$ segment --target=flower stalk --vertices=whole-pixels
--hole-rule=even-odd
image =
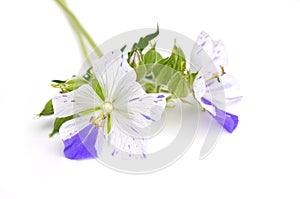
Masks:
[[[83,27],[77,18],[69,9],[66,4],[63,0],[55,0],[55,1],[64,12],[67,16],[76,33],[78,36],[81,48],[82,48],[83,53],[86,58],[88,57],[87,55],[87,51],[83,40],[81,36],[82,35],[93,49],[98,56],[99,58],[103,56],[103,54],[94,41],[88,33]]]

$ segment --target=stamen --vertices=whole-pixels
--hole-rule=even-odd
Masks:
[[[226,73],[223,66],[220,65],[219,67],[221,68],[221,74],[220,75],[218,74],[217,73],[212,76],[212,77],[207,80],[206,79],[206,84],[211,81],[215,79],[217,79],[217,80],[220,84],[221,80],[220,82],[220,76],[225,75],[223,74],[227,74]]]
[[[104,120],[107,119],[107,118],[112,111],[113,109],[112,103],[110,102],[105,102],[102,106],[102,112],[98,117],[92,116],[89,121],[91,123],[95,125],[95,127],[103,127]]]
[[[218,79],[219,77],[219,75],[218,74],[214,74],[212,77],[206,80],[206,84],[211,81],[215,79]]]
[[[225,74],[226,74],[223,66],[220,65],[221,71],[221,76]]]

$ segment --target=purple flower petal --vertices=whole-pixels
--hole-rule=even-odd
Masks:
[[[238,124],[238,116],[228,113],[220,109],[213,104],[208,100],[204,98],[201,98],[202,102],[208,105],[210,105],[214,107],[216,112],[216,115],[214,115],[208,111],[211,116],[221,125],[222,125],[224,129],[231,133],[234,131]]]
[[[158,95],[157,98],[164,98],[166,96],[164,95]]]
[[[149,116],[141,113],[141,114],[144,118],[148,120],[155,121],[154,119],[153,119]]]
[[[95,128],[93,124],[89,124],[77,134],[70,138],[71,139],[64,140],[65,149],[64,150],[65,157],[69,159],[74,159],[76,160],[93,158],[97,157],[97,152],[95,148],[95,144],[97,139],[98,133],[98,128]]]

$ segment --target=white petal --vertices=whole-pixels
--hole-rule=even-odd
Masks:
[[[101,58],[93,61],[93,69],[101,87],[106,100],[111,101],[116,89],[120,87],[119,84],[122,84],[122,80],[127,73],[134,70],[128,65],[128,64],[123,54],[118,50],[116,50],[109,53],[108,53]],[[136,79],[136,75],[135,73],[131,73],[128,77],[129,78],[133,81],[137,80]]]
[[[213,40],[211,38],[206,32],[202,31],[198,37],[196,42],[196,46],[197,45],[200,47],[201,51],[207,52],[206,53],[210,56],[211,56],[213,52],[214,46]]]
[[[141,128],[144,128],[148,126],[153,122],[160,120],[162,114],[165,109],[166,103],[166,96],[163,94],[146,94],[140,98],[140,100],[131,101],[128,106],[129,114],[129,118],[133,121],[132,123]]]
[[[115,125],[114,124],[111,132],[109,136],[110,136],[110,142],[116,149],[114,150],[118,151],[122,151],[130,154],[130,156],[132,155],[136,156],[145,157],[146,150],[145,145],[145,140],[142,138],[137,138],[133,136],[131,136],[126,133],[124,133],[124,130]],[[112,155],[116,154],[115,153],[115,151],[113,151]]]
[[[81,87],[74,91],[74,97],[73,101],[74,113],[80,113],[80,112],[96,108],[97,107],[102,107],[100,106],[104,103],[103,102],[99,96],[96,93],[92,87],[86,84],[85,84],[81,86]]]
[[[75,135],[86,126],[89,124],[89,121],[92,116],[92,114],[88,114],[90,115],[87,115],[75,118],[76,119],[72,119],[64,123],[63,124],[60,128],[59,132],[62,140],[66,140],[74,136]]]
[[[236,79],[233,77],[227,74],[224,75],[220,77],[220,83],[216,80],[213,81],[209,83],[208,91],[207,94],[211,96],[218,104],[219,102],[219,106],[222,104],[227,106],[235,103],[241,100],[242,98],[240,91],[239,85]]]
[[[205,80],[202,74],[199,72],[196,77],[193,84],[193,89],[195,98],[200,102],[202,97],[203,97],[206,91],[206,87]]]
[[[215,66],[218,67],[223,66],[221,67],[227,68],[228,66],[228,57],[226,49],[224,44],[219,40],[220,41],[214,41],[214,47],[213,51],[211,55],[211,59],[212,59]]]
[[[192,69],[191,71],[193,72],[197,71],[201,71],[204,76],[208,79],[209,78],[214,74],[219,73],[217,74],[221,74],[222,71],[220,66],[221,66],[226,68],[228,64],[227,57],[227,52],[224,45],[221,41],[215,41],[211,39],[209,35],[204,32],[201,32],[194,46],[191,57]]]
[[[73,91],[68,93],[57,96],[52,99],[54,111],[54,116],[59,118],[68,116],[97,107],[101,106],[102,102],[102,101],[95,92],[89,85],[85,84],[76,90]]]
[[[119,115],[118,119],[122,118],[123,121],[126,121],[127,125],[130,125],[134,127],[144,128],[148,126],[153,122],[160,120],[163,111],[164,111],[166,104],[166,96],[163,94],[145,94],[138,96],[134,95],[121,103],[119,103],[115,112]]]
[[[102,128],[98,128],[94,126],[94,125],[90,123],[90,119],[92,116],[96,116],[100,114],[100,111],[97,111],[97,112],[72,119],[64,123],[61,127],[59,131],[60,137],[61,137],[63,141],[70,139],[74,136],[78,134],[79,136],[80,137],[75,139],[80,139],[82,143],[86,148],[87,150],[91,150],[90,153],[93,150],[97,151],[95,152],[97,153],[93,155],[98,155],[101,153],[103,145],[103,132]],[[97,130],[97,137],[89,137],[95,135],[91,135],[96,132]]]
[[[207,89],[206,85],[205,80],[202,74],[199,72],[196,77],[193,84],[193,90],[195,99],[197,100],[204,109],[210,112],[214,115],[216,114],[215,108],[213,106],[209,105],[206,104],[202,102],[201,98],[204,97],[207,91]]]
[[[54,112],[54,116],[57,117],[64,117],[69,116],[74,114],[73,105],[73,101],[72,103],[73,97],[74,92],[70,92],[68,93],[59,95],[54,97],[52,100]]]
[[[208,105],[202,102],[200,102],[201,106],[206,110],[208,111],[215,116],[216,116],[216,112],[215,108],[211,105]]]

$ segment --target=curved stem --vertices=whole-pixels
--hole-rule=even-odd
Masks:
[[[88,53],[86,46],[79,29],[76,26],[73,22],[71,18],[68,15],[67,17],[77,36],[79,43],[84,59],[85,60],[86,60],[88,65],[91,66],[91,62],[89,58]],[[67,5],[65,0],[61,0],[62,4],[63,3],[66,7]]]
[[[87,49],[86,48],[85,44],[81,35],[79,31],[75,28],[74,28],[78,38],[79,42],[84,58],[87,62],[88,65],[91,66],[92,66],[88,53]]]
[[[67,15],[69,19],[72,23],[85,38],[87,41],[95,51],[98,56],[101,57],[103,56],[103,54],[100,50],[97,45],[93,40],[86,30],[85,30],[76,17],[67,7],[64,3],[63,1],[59,0],[55,0],[57,3],[65,13]]]

